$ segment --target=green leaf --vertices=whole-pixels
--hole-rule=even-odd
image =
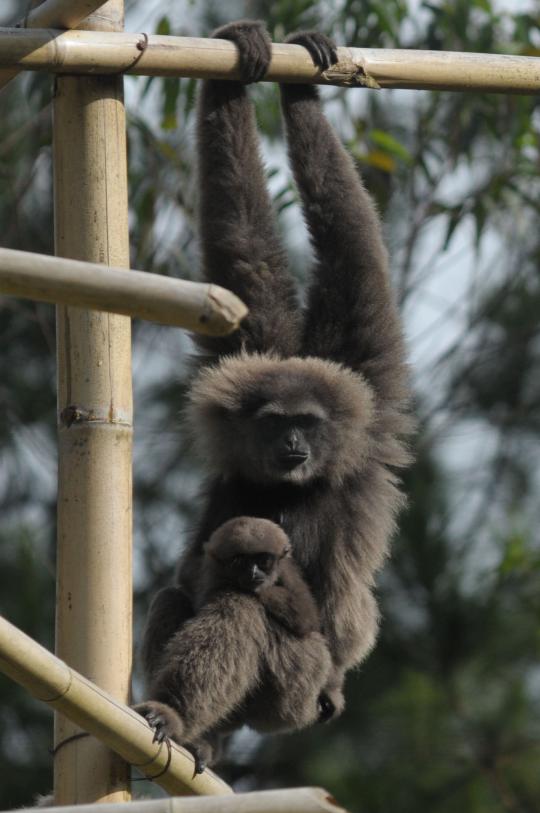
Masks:
[[[398,141],[395,137],[384,131],[377,129],[372,129],[369,134],[370,139],[378,146],[384,150],[399,158],[403,161],[410,164],[412,161],[412,156],[408,149]]]

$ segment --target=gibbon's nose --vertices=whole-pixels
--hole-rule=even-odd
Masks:
[[[299,433],[294,430],[288,433],[284,438],[284,448],[287,454],[302,456],[307,456],[307,453],[303,447],[303,440]]]
[[[283,440],[283,457],[286,462],[298,465],[305,461],[308,457],[308,452],[304,446],[303,440],[297,432],[293,430],[286,435]]]
[[[257,564],[253,564],[251,571],[251,578],[254,583],[261,583],[265,580],[266,576],[265,572],[260,568],[259,568]]]
[[[286,435],[284,441],[285,448],[289,452],[294,452],[298,449],[300,440],[297,432],[293,430]]]

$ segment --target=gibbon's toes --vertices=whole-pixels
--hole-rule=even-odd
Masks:
[[[314,65],[322,71],[326,70],[333,64],[337,63],[337,51],[335,43],[330,38],[323,34],[315,31],[311,32],[298,32],[289,36],[286,41],[288,44],[297,44],[305,47],[308,51],[313,61]]]
[[[257,21],[243,20],[223,26],[215,31],[212,36],[216,38],[228,39],[234,43],[238,51],[242,84],[248,84],[260,81],[266,75],[271,58],[271,40],[263,22]]]
[[[191,743],[182,743],[182,746],[193,756],[194,762],[193,780],[198,775],[202,774],[207,767],[209,755],[206,748],[195,745]]]
[[[154,731],[153,742],[162,743],[167,737],[167,722],[164,716],[159,714],[149,715],[146,718],[150,726]]]
[[[134,706],[134,710],[143,717],[154,732],[153,742],[161,743],[170,738],[177,741],[180,734],[181,722],[177,714],[170,708],[156,701],[148,701]]]

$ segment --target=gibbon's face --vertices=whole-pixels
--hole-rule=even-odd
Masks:
[[[249,592],[256,592],[263,587],[272,585],[276,582],[278,574],[278,565],[279,559],[272,553],[260,553],[251,555],[240,553],[233,557],[220,562],[222,580],[234,587]]]
[[[229,418],[241,455],[236,454],[237,464],[241,473],[249,479],[267,482],[280,482],[303,483],[324,472],[333,447],[333,432],[324,408],[319,404],[304,397],[287,402],[276,400],[264,402],[251,411],[233,416]]]
[[[280,561],[290,555],[291,549],[287,536],[279,526],[267,519],[252,517],[236,517],[226,522],[215,531],[205,546],[205,554],[208,558],[213,578],[221,586],[229,586],[248,592],[256,592],[263,587],[273,585],[278,579]]]
[[[188,415],[195,441],[206,463],[212,472],[226,478],[237,476],[261,484],[289,483],[301,486],[321,477],[338,484],[351,472],[363,465],[370,441],[369,428],[373,418],[373,393],[362,376],[336,363],[316,358],[277,358],[270,355],[246,353],[224,358],[214,367],[203,369],[192,385]]]

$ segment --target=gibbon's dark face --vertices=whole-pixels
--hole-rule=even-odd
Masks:
[[[226,522],[213,533],[204,549],[212,570],[213,581],[223,586],[228,586],[248,592],[257,592],[260,588],[274,584],[278,579],[280,561],[290,555],[290,546],[287,536],[279,526],[269,520],[251,517],[238,517]]]
[[[262,553],[253,555],[239,554],[231,559],[224,559],[220,563],[222,582],[226,581],[233,587],[250,592],[255,592],[262,587],[274,584],[277,579],[278,567],[278,560],[276,555]]]
[[[239,475],[247,480],[263,484],[286,483],[301,485],[318,478],[325,478],[339,483],[348,473],[362,465],[369,442],[368,428],[372,418],[372,393],[364,379],[341,365],[315,358],[279,358],[256,354],[241,354],[223,359],[218,366],[204,369],[193,384],[188,415],[195,438],[209,467],[220,476]]]
[[[324,470],[333,448],[333,433],[327,414],[322,405],[297,392],[292,397],[265,401],[262,394],[255,406],[247,405],[242,413],[231,416],[229,420],[243,451],[243,459],[238,462],[242,472],[250,479],[278,482],[305,482]]]

